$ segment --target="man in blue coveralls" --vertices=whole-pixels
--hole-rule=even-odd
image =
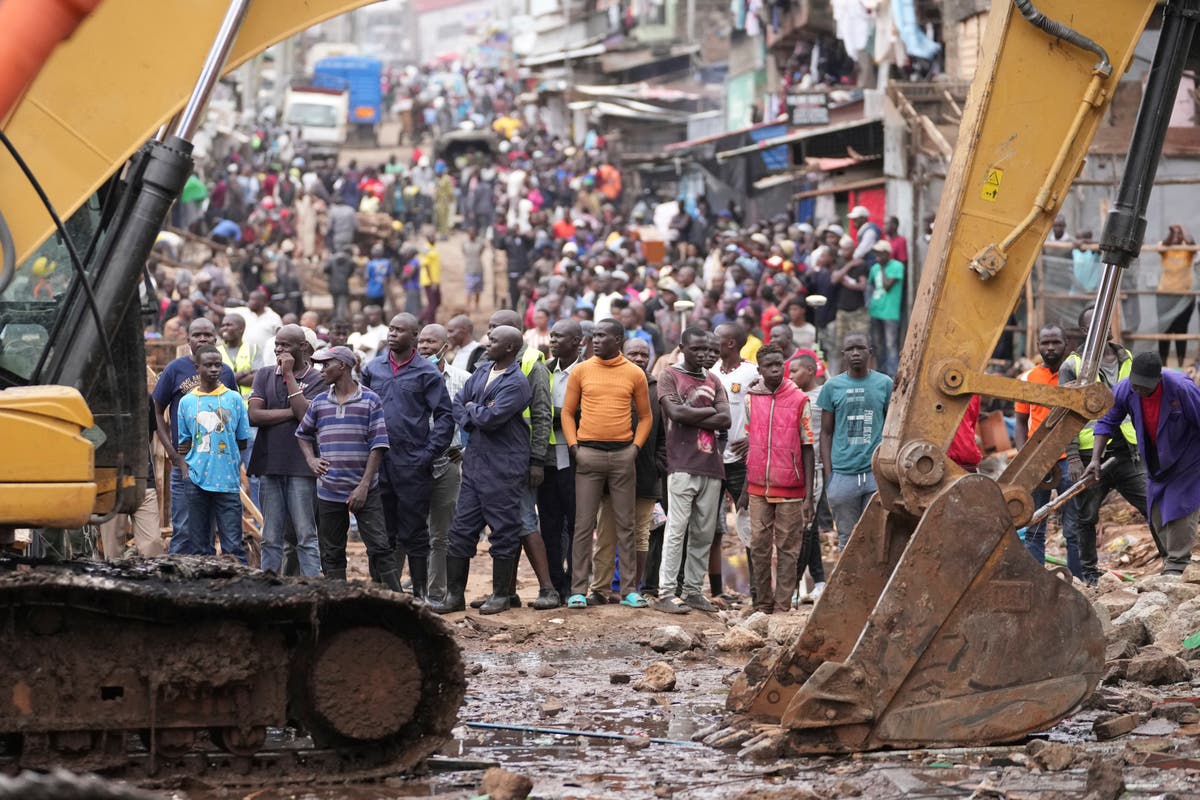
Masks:
[[[404,555],[408,558],[414,596],[426,597],[430,540],[427,522],[433,486],[432,463],[449,445],[455,428],[450,399],[442,375],[430,361],[418,355],[415,344],[421,325],[413,314],[400,313],[391,320],[387,336],[387,349],[363,368],[362,383],[381,397],[388,430],[389,448],[380,473],[386,527],[400,566]]]
[[[499,326],[488,333],[487,353],[491,367],[476,370],[454,401],[454,417],[470,439],[464,451],[462,485],[450,533],[447,563],[447,593],[444,603],[434,603],[433,610],[442,614],[466,609],[465,594],[470,562],[485,524],[490,528],[490,551],[493,561],[492,594],[479,610],[483,614],[495,614],[509,609],[509,597],[514,593],[522,534],[521,497],[527,489],[530,448],[530,425],[522,416],[531,399],[532,391],[517,359],[523,343],[521,332],[510,326]]]

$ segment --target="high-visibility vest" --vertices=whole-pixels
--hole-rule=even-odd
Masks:
[[[1079,449],[1089,451],[1094,448],[1094,429],[1095,419],[1087,423],[1081,430],[1077,438]],[[1132,420],[1127,417],[1122,423],[1120,427],[1123,436],[1131,447],[1136,448],[1137,444],[1137,436]],[[1132,364],[1132,355],[1125,351],[1125,355],[1120,362],[1118,374],[1118,380],[1125,379],[1130,375]],[[1076,353],[1071,353],[1064,363],[1072,362],[1077,376],[1082,367],[1082,357]],[[1103,381],[1101,372],[1097,377],[1096,381]]]
[[[535,365],[539,362],[545,362],[545,356],[539,349],[526,345],[525,351],[521,358],[521,371],[527,378]],[[531,408],[527,406],[523,413],[523,417],[528,424],[531,420]],[[549,442],[551,445],[555,444],[555,439],[553,426],[551,426]],[[553,376],[551,376],[551,391],[552,387]]]
[[[218,348],[224,362],[236,373],[251,369],[258,354],[257,346],[244,342],[237,352],[236,359],[231,358],[226,344],[222,343]],[[252,387],[239,385],[239,390],[245,400],[250,396]]]

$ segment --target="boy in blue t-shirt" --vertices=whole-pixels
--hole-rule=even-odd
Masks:
[[[372,247],[371,257],[366,266],[365,305],[374,305],[385,306],[386,296],[386,283],[392,272],[392,265],[391,260],[385,257],[383,245],[377,244]]]
[[[223,363],[220,352],[214,346],[203,346],[195,352],[200,385],[180,400],[178,411],[178,433],[177,452],[184,456],[187,466],[187,487],[188,521],[185,534],[187,540],[170,551],[181,554],[214,555],[210,531],[215,523],[220,537],[222,553],[248,563],[242,542],[242,505],[240,495],[241,451],[248,445],[251,435],[246,407],[239,392],[231,390],[220,382]]]

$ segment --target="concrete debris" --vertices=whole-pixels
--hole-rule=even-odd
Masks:
[[[1106,645],[1105,656],[1105,661],[1109,662],[1117,660],[1127,660],[1132,658],[1137,655],[1138,647],[1131,642],[1126,640],[1119,640],[1110,642]]]
[[[1167,719],[1156,718],[1148,721],[1135,728],[1132,732],[1133,735],[1152,737],[1158,737],[1167,736],[1175,732],[1179,726],[1173,722]]]
[[[532,791],[533,783],[529,777],[508,771],[498,767],[493,767],[486,771],[479,789],[480,794],[486,794],[490,800],[525,800]]]
[[[542,703],[540,710],[543,715],[555,715],[563,711],[564,707],[563,703],[557,699],[551,698]]]
[[[768,637],[769,624],[771,616],[763,612],[759,611],[754,613],[742,622],[741,626],[764,638]]]
[[[1097,586],[1097,590],[1102,593],[1110,592],[1119,589],[1126,588],[1129,584],[1110,572],[1104,572],[1099,579]]]
[[[648,737],[631,735],[625,737],[622,742],[626,749],[636,751],[644,750],[649,747],[652,743]]]
[[[1145,626],[1147,630],[1152,632],[1161,627],[1167,620],[1175,606],[1167,595],[1158,591],[1141,592],[1134,606],[1114,620],[1115,627],[1120,628],[1122,624],[1131,620],[1140,620]]]
[[[546,678],[553,677],[557,674],[557,670],[552,666],[542,662],[534,671],[534,676],[541,678]]]
[[[1095,604],[1105,607],[1113,618],[1118,617],[1130,609],[1136,602],[1138,595],[1134,590],[1121,589],[1101,595],[1095,600]]]
[[[1033,764],[1042,771],[1057,772],[1067,769],[1075,762],[1078,753],[1075,748],[1063,743],[1040,740],[1033,740],[1026,748],[1026,752],[1031,758]]]
[[[1119,763],[1102,757],[1096,757],[1092,762],[1088,769],[1085,791],[1085,800],[1118,800],[1124,793],[1126,789],[1123,772]]]
[[[1138,618],[1130,618],[1126,619],[1126,615],[1121,615],[1114,624],[1112,629],[1106,636],[1107,642],[1126,641],[1136,647],[1140,647],[1150,643],[1151,635],[1144,621]]]
[[[799,611],[785,614],[775,614],[769,618],[767,640],[780,644],[786,644],[798,636],[805,626],[811,613],[811,607],[807,607]]]
[[[689,650],[696,644],[693,636],[681,627],[676,625],[657,626],[651,633],[648,642],[650,647],[657,652],[679,652]]]
[[[756,650],[762,647],[766,642],[762,636],[746,628],[740,627],[735,627],[729,629],[717,645],[720,650],[730,652]]]
[[[1182,581],[1178,577],[1158,575],[1145,579],[1138,584],[1139,592],[1160,592],[1167,595],[1174,604],[1179,604],[1200,597],[1200,585]]]
[[[1180,578],[1181,582],[1196,584],[1200,584],[1200,563],[1189,563]]]
[[[1125,673],[1126,680],[1151,685],[1163,685],[1191,681],[1191,671],[1185,662],[1176,656],[1156,651],[1143,651],[1139,656],[1129,661]]]
[[[1093,731],[1097,739],[1101,741],[1109,740],[1122,736],[1131,732],[1142,722],[1141,714],[1131,713],[1102,720],[1098,719],[1093,726]]]
[[[631,675],[624,673],[611,673],[609,676],[609,682],[612,684],[627,684],[631,682]]]
[[[1176,654],[1182,650],[1182,643],[1186,638],[1200,629],[1200,596],[1177,604],[1173,607],[1164,623],[1152,632],[1155,644],[1162,649]],[[1177,586],[1195,586],[1192,584],[1177,584]]]
[[[676,677],[675,670],[667,662],[654,662],[647,667],[642,678],[634,684],[634,689],[639,691],[656,692],[674,691],[676,684]]]
[[[1200,722],[1200,710],[1190,702],[1174,702],[1168,701],[1152,708],[1152,715],[1184,725]]]

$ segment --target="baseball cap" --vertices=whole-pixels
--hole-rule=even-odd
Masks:
[[[342,346],[336,346],[313,353],[312,360],[316,362],[323,362],[335,360],[339,361],[347,366],[353,367],[357,362],[354,354],[348,347]]]
[[[876,252],[889,254],[889,257],[892,253],[892,248],[889,242],[885,240],[880,240],[873,245],[872,249]]]
[[[855,207],[849,212],[848,219],[869,218],[870,214],[869,210],[865,207],[860,205]]]
[[[1150,389],[1156,388],[1161,380],[1162,374],[1162,360],[1156,352],[1144,352],[1136,355],[1133,360],[1129,379],[1132,386]]]

